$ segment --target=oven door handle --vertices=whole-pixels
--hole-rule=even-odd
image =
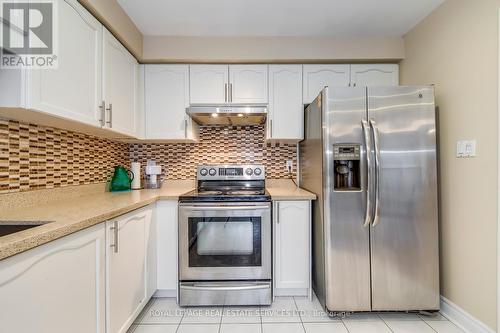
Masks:
[[[211,286],[181,285],[180,287],[181,289],[190,290],[217,291],[234,291],[253,290],[270,289],[270,284],[251,284],[253,285],[233,286],[226,286],[222,285],[218,286]]]
[[[232,211],[247,210],[254,210],[271,209],[269,208],[271,207],[262,205],[260,206],[181,206],[181,208],[186,209],[192,211],[219,211],[223,210],[227,211],[228,210]]]

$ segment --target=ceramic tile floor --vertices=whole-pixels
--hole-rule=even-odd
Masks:
[[[323,310],[315,297],[311,303],[307,297],[277,297],[272,306],[264,307],[210,307],[182,308],[178,307],[174,298],[153,298],[138,317],[127,333],[254,333],[437,333],[464,333],[460,329],[439,314],[433,317],[420,316],[416,314],[386,313],[371,313],[355,314],[345,318],[329,318]]]

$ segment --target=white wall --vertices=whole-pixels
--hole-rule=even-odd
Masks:
[[[404,57],[404,43],[401,37],[377,38],[352,38],[346,39],[322,37],[187,37],[165,36],[144,36],[143,57],[145,61],[156,62],[185,62],[189,63],[200,62],[262,62],[266,63],[273,62],[332,62],[360,60],[367,61],[372,60],[376,61],[399,60]]]

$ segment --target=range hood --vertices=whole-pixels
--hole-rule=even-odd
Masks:
[[[187,114],[196,122],[201,125],[216,126],[234,126],[257,125],[265,125],[267,114],[267,105],[245,104],[220,104],[216,105],[202,104],[192,104],[187,110]]]

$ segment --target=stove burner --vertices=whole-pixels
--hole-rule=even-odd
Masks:
[[[257,195],[262,194],[262,191],[256,190],[237,190],[233,191],[229,191],[228,194],[231,195]]]
[[[223,193],[222,191],[206,190],[201,190],[203,191],[199,191],[198,194],[201,195],[207,196],[210,195],[222,195]]]

